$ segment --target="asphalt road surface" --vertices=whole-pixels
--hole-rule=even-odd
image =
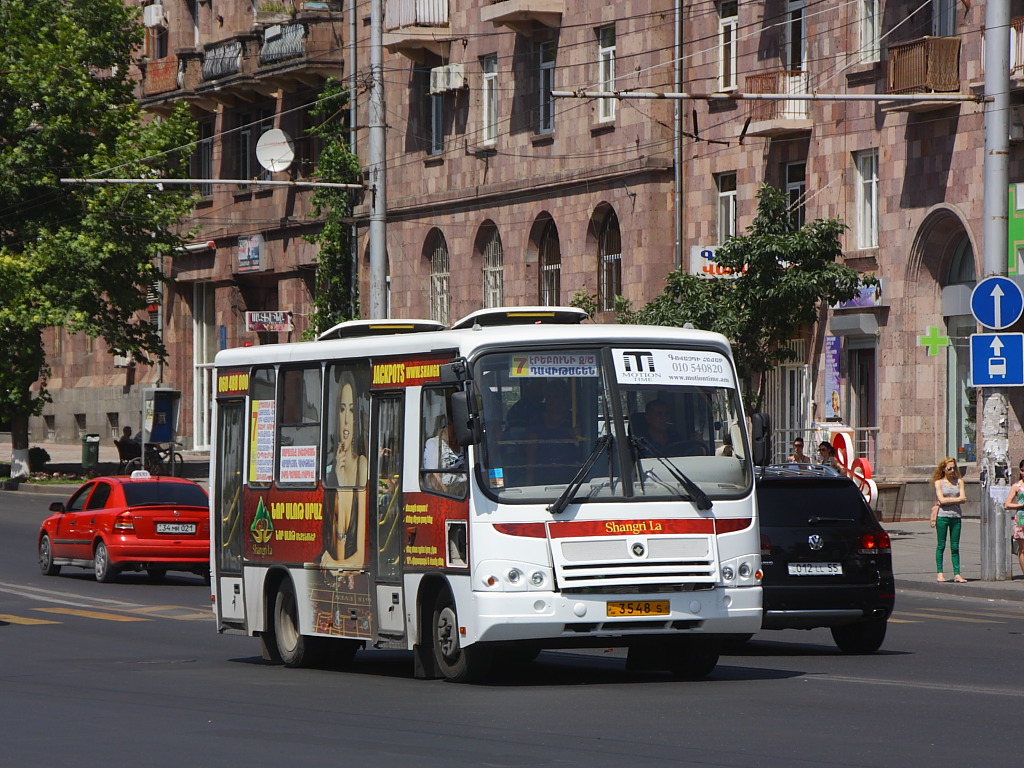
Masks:
[[[929,766],[1010,765],[1020,758],[1013,739],[1024,712],[1020,677],[1024,615],[1021,604],[933,594],[900,593],[886,643],[877,655],[851,658],[837,652],[826,630],[767,632],[725,654],[710,679],[696,683],[677,682],[660,673],[627,673],[620,652],[545,652],[534,663],[506,670],[488,685],[466,686],[413,679],[410,653],[361,651],[350,669],[291,670],[263,663],[255,638],[217,635],[209,609],[209,590],[197,576],[170,574],[163,584],[149,584],[143,575],[124,574],[116,584],[98,584],[86,570],[65,567],[60,577],[43,577],[36,566],[35,535],[50,497],[0,491],[0,761],[0,765],[161,766],[499,766]]]

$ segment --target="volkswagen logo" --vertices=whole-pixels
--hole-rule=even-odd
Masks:
[[[822,549],[824,545],[824,541],[822,537],[818,534],[814,534],[808,537],[808,544],[811,550],[818,551]]]
[[[645,556],[646,552],[645,546],[640,542],[636,542],[631,545],[631,550],[634,556],[638,558]]]

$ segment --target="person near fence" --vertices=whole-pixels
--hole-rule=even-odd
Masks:
[[[793,440],[793,454],[788,457],[788,461],[791,462],[805,464],[809,464],[813,461],[804,452],[804,441],[802,437],[798,437]]]
[[[963,584],[967,580],[961,575],[959,549],[962,520],[962,512],[961,505],[967,502],[964,487],[964,482],[954,458],[944,457],[931,476],[935,490],[935,502],[931,511],[930,522],[937,532],[936,564],[937,572],[937,581],[944,583],[943,564],[947,533],[949,540],[954,582]]]
[[[1018,480],[1011,486],[1004,504],[1004,509],[1014,513],[1012,524],[1012,534],[1011,545],[1013,554],[1017,555],[1022,574],[1024,571],[1024,459],[1019,463]]]

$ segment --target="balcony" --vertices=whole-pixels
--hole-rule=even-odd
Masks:
[[[959,68],[961,41],[959,37],[926,37],[907,42],[888,46],[889,58],[887,92],[891,94],[935,94],[960,92],[960,81]],[[957,103],[953,101],[901,102],[883,103],[883,111],[927,111],[946,108]]]
[[[1010,41],[1010,68],[1011,88],[1015,89],[1024,87],[1024,17],[1019,17],[1011,20]]]
[[[780,99],[776,100],[752,101],[750,109],[751,120],[746,131],[746,136],[775,137],[811,132],[812,127],[809,101],[796,99]],[[745,93],[752,94],[802,95],[807,93],[808,74],[804,71],[776,70],[747,76],[744,81]]]
[[[389,52],[402,54],[415,61],[423,62],[426,51],[447,59],[449,54],[451,35],[449,25],[448,0],[386,0],[385,9],[383,44]]]
[[[169,113],[176,100],[185,99],[204,111],[213,111],[220,105],[234,107],[241,103],[274,96],[278,90],[292,92],[304,86],[318,87],[331,76],[337,77],[341,71],[342,28],[324,12],[301,11],[286,24],[272,25],[207,46],[203,51],[178,49],[174,58],[147,62],[143,74],[142,92],[144,109],[161,114]]]
[[[492,5],[481,8],[481,18],[485,23],[489,22],[498,27],[503,26],[530,37],[537,25],[544,27],[555,28],[560,27],[564,6],[564,0],[493,0]]]

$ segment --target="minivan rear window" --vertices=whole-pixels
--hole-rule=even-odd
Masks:
[[[802,480],[798,482],[769,482],[758,485],[757,496],[760,518],[763,525],[781,527],[807,526],[811,517],[827,518],[829,522],[838,522],[844,518],[855,524],[859,524],[867,510],[862,495],[852,483],[822,483],[811,480]]]
[[[208,507],[209,503],[208,496],[201,486],[177,482],[138,482],[123,484],[127,506],[164,505]]]

